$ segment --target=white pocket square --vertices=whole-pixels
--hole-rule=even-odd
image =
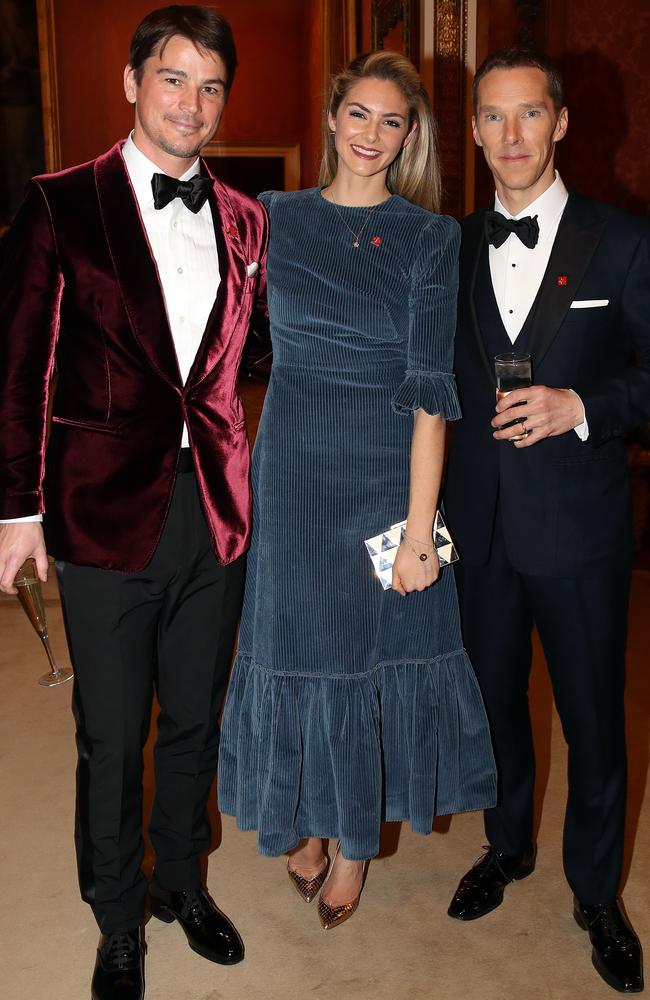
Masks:
[[[598,299],[596,300],[574,300],[571,304],[570,308],[575,309],[595,308],[606,307],[609,303],[609,299]]]
[[[249,278],[255,275],[259,269],[259,263],[254,261],[247,265],[247,275]]]

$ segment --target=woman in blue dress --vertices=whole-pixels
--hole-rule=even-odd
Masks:
[[[357,58],[334,82],[326,114],[327,136],[319,188],[292,193],[272,192],[261,196],[271,218],[268,269],[269,307],[274,361],[253,457],[254,523],[238,651],[223,719],[219,774],[219,808],[236,817],[239,828],[258,830],[258,851],[271,857],[289,853],[288,876],[307,902],[320,890],[319,915],[324,928],[340,924],[357,909],[367,861],[378,853],[381,820],[409,820],[414,831],[429,834],[435,815],[492,806],[495,800],[495,772],[487,725],[477,683],[462,645],[453,572],[440,570],[432,538],[443,461],[445,422],[460,416],[451,367],[457,291],[458,224],[437,212],[440,186],[434,124],[426,93],[412,64],[399,54],[379,52]],[[375,575],[363,541],[406,517],[406,533],[395,560],[391,589],[384,591]],[[331,865],[322,839],[339,838],[339,848]]]

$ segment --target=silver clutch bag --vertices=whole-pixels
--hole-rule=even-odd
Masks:
[[[397,551],[405,532],[406,520],[393,525],[377,535],[364,541],[375,572],[384,590],[392,588],[392,570]],[[441,513],[437,510],[435,518],[432,538],[437,554],[441,568],[457,561],[459,557]]]

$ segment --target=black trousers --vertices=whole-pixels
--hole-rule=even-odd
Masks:
[[[144,851],[142,835],[142,750],[149,733],[154,688],[160,704],[154,758],[156,788],[149,831],[156,858],[156,877],[169,890],[200,886],[199,855],[210,846],[210,830],[206,806],[218,759],[218,717],[225,690],[242,593],[244,558],[224,567],[215,559],[192,471],[177,476],[167,522],[154,556],[142,573],[120,573],[58,562],[57,567],[67,634],[75,674],[73,700],[78,754],[75,838],[82,898],[90,904],[103,933],[138,926],[143,917],[147,884],[140,867]]]
[[[531,629],[536,624],[546,658],[556,703],[568,749],[568,797],[563,840],[563,858],[566,877],[576,896],[584,903],[611,902],[616,896],[621,875],[626,801],[626,755],[624,725],[625,648],[630,578],[630,567],[577,579],[526,576],[512,569],[506,551],[498,512],[490,559],[486,566],[477,568],[458,564],[457,577],[464,641],[477,675],[491,728],[498,773],[499,794],[497,807],[485,812],[485,828],[489,843],[509,855],[522,854],[532,841],[535,764],[528,700],[528,683],[532,657]]]

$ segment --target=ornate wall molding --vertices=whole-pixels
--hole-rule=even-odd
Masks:
[[[62,165],[59,123],[59,108],[56,57],[54,6],[53,0],[37,0],[36,4],[41,82],[42,115],[43,123],[45,164],[47,171],[55,171],[60,169]]]
[[[434,48],[434,85],[433,104],[439,127],[440,148],[443,182],[443,211],[460,218],[465,210],[465,179],[466,93],[467,0],[436,0],[434,12],[435,43]]]

